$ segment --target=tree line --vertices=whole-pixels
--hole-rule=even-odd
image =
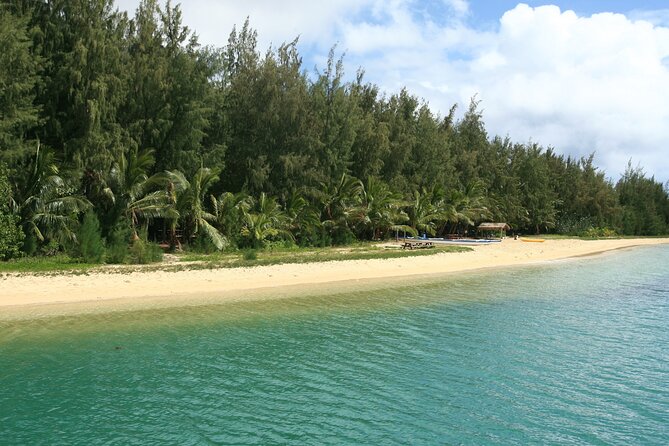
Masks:
[[[140,258],[150,251],[150,239],[178,248],[185,245],[206,249],[262,247],[275,243],[320,246],[386,238],[398,233],[441,235],[465,231],[482,221],[507,221],[515,231],[595,235],[659,235],[669,231],[669,199],[667,187],[630,164],[621,179],[614,184],[594,163],[594,156],[577,159],[556,153],[554,149],[488,135],[475,97],[458,120],[455,105],[445,117],[434,113],[425,101],[405,90],[386,95],[359,70],[353,81],[345,80],[343,62],[332,49],[326,65],[309,72],[304,66],[295,40],[261,53],[249,21],[232,31],[224,48],[201,47],[195,34],[183,24],[179,6],[143,0],[132,17],[118,11],[112,0],[16,0],[0,2],[0,251],[0,258],[68,251],[99,262],[105,244],[107,261],[124,261],[131,255]]]

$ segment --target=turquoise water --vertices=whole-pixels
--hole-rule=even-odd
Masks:
[[[556,264],[446,279],[418,287],[197,308],[0,323],[0,444],[65,444],[182,444],[572,444],[669,445],[669,247],[652,247]]]

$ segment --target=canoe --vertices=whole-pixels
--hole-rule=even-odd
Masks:
[[[536,242],[541,243],[545,241],[544,239],[532,238],[521,238],[520,240],[524,242]]]

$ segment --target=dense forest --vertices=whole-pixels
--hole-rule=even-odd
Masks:
[[[397,231],[435,235],[468,231],[482,221],[507,221],[515,231],[525,233],[550,232],[579,235],[657,235],[669,232],[669,188],[631,164],[616,184],[594,165],[594,156],[576,159],[538,145],[487,134],[476,97],[461,114],[453,107],[445,117],[434,113],[425,101],[404,90],[390,95],[365,80],[361,69],[351,82],[344,77],[343,62],[333,49],[326,65],[309,71],[303,66],[296,40],[260,53],[256,33],[248,23],[232,31],[223,49],[199,46],[196,34],[183,25],[179,6],[143,0],[133,17],[118,11],[112,0],[14,0],[0,3],[0,259],[65,252],[88,261],[124,262],[131,256],[141,259],[158,241],[175,249],[232,249],[283,244],[321,246],[392,237]]]

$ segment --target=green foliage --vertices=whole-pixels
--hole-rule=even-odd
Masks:
[[[106,257],[107,263],[118,264],[122,264],[126,262],[129,254],[129,249],[132,232],[130,225],[120,221],[113,229],[107,238]]]
[[[149,150],[140,151],[132,149],[125,153],[121,153],[108,172],[94,172],[86,179],[89,197],[96,202],[98,209],[102,216],[102,232],[105,237],[120,222],[129,222],[133,234],[137,235],[137,228],[140,224],[150,222],[156,218],[175,218],[176,212],[171,205],[167,189],[159,189],[160,183],[160,175],[147,176],[154,163],[153,151]]]
[[[19,225],[18,226],[19,221],[18,217],[10,214],[7,214],[0,210],[0,260],[6,260],[20,256],[24,238],[25,237]]]
[[[388,238],[396,232],[436,234],[463,233],[483,221],[507,221],[517,232],[551,232],[605,236],[611,231],[637,236],[669,233],[669,195],[666,187],[631,166],[615,186],[594,164],[593,155],[575,160],[533,143],[523,144],[487,134],[478,98],[473,98],[461,118],[456,120],[455,105],[445,117],[436,116],[425,101],[404,89],[395,94],[382,95],[378,86],[365,82],[362,69],[347,83],[342,58],[332,49],[324,66],[311,75],[304,70],[296,39],[259,53],[258,38],[248,21],[231,33],[225,48],[201,48],[193,32],[183,25],[180,8],[154,0],[142,0],[133,18],[117,11],[112,0],[83,1],[5,2],[0,10],[0,157],[10,164],[0,175],[0,217],[3,221],[0,251],[4,257],[15,256],[18,245],[25,254],[54,254],[73,244],[81,213],[91,210],[99,217],[99,231],[88,229],[91,246],[98,245],[96,233],[106,240],[108,262],[147,262],[159,257],[158,249],[137,233],[144,227],[177,250],[183,244],[194,250],[278,247],[282,245],[322,246]],[[99,262],[98,249],[84,255]]]
[[[190,182],[181,171],[167,171],[155,177],[155,181],[165,186],[168,192],[169,201],[174,211],[170,220],[171,240],[173,245],[175,244],[174,235],[178,226],[182,228],[185,239],[198,238],[205,238],[220,251],[228,244],[228,240],[210,223],[216,220],[216,216],[207,210],[206,206],[209,202],[207,195],[208,190],[218,181],[217,173],[208,168],[199,168]]]
[[[634,235],[655,235],[666,234],[669,230],[669,193],[663,186],[652,178],[647,178],[641,168],[633,168],[630,161],[627,170],[616,186],[622,208],[622,225],[623,233]]]
[[[205,254],[212,254],[210,253],[220,252],[220,250],[208,239],[204,237],[195,237],[192,241],[188,246],[188,251],[191,252]]]
[[[77,218],[80,213],[90,208],[91,204],[88,200],[76,193],[59,174],[59,170],[53,152],[42,149],[38,146],[35,155],[30,161],[27,167],[25,176],[20,177],[16,183],[12,202],[12,206],[20,217],[22,227],[30,247],[34,243],[52,243],[64,245],[75,240],[75,234],[73,229],[78,223]]]
[[[73,259],[66,255],[55,255],[57,256],[26,257],[22,257],[3,262],[0,262],[0,272],[12,272],[47,273],[67,271],[76,272],[81,272],[100,265],[90,265],[82,263],[79,259]]]
[[[20,256],[20,249],[23,244],[24,234],[19,225],[20,221],[19,217],[10,213],[10,206],[11,190],[7,176],[7,170],[4,165],[0,162],[0,256],[0,260],[6,260]]]
[[[118,120],[129,91],[126,43],[123,39],[127,32],[128,21],[116,10],[113,0],[92,0],[88,1],[76,1],[34,2],[32,21],[37,28],[34,39],[35,48],[44,60],[44,68],[36,100],[42,109],[45,122],[40,132],[44,144],[52,148],[60,159],[77,167],[107,170],[114,157],[128,142],[126,131]]]
[[[411,233],[414,229],[404,224],[410,219],[402,208],[405,204],[400,199],[400,195],[391,191],[387,184],[374,177],[369,177],[361,191],[360,202],[355,210],[356,218],[356,228],[361,239],[379,240],[388,237],[391,232],[404,231]]]
[[[559,220],[555,227],[556,233],[566,235],[574,235],[574,236],[582,234],[588,231],[594,227],[591,218],[587,217],[579,218],[567,217]]]
[[[20,249],[22,253],[28,256],[32,256],[36,254],[39,247],[38,239],[32,234],[24,235],[23,243]]]
[[[39,83],[38,70],[43,60],[33,52],[33,45],[30,38],[29,16],[21,16],[13,14],[3,2],[0,6],[0,70],[0,160],[10,162],[12,167],[26,156],[31,148],[24,136],[37,126],[39,107],[34,103],[35,87]]]
[[[615,237],[619,235],[615,230],[608,228],[595,227],[591,227],[583,231],[578,235],[585,238],[608,238]]]
[[[243,212],[242,216],[241,237],[240,241],[246,246],[256,249],[264,247],[270,241],[280,239],[292,239],[293,237],[289,229],[289,221],[287,216],[283,211],[275,198],[268,197],[265,193],[261,193],[257,200],[252,200],[252,204],[251,208]]]
[[[138,238],[133,241],[129,250],[129,257],[132,264],[147,264],[161,261],[163,257],[163,251],[157,244]]]
[[[257,260],[257,250],[253,249],[247,249],[243,251],[243,256],[244,260],[251,261]]]
[[[105,249],[100,230],[100,225],[97,217],[93,211],[87,211],[77,233],[77,242],[75,246],[75,256],[80,258],[86,263],[102,263],[105,256]]]

